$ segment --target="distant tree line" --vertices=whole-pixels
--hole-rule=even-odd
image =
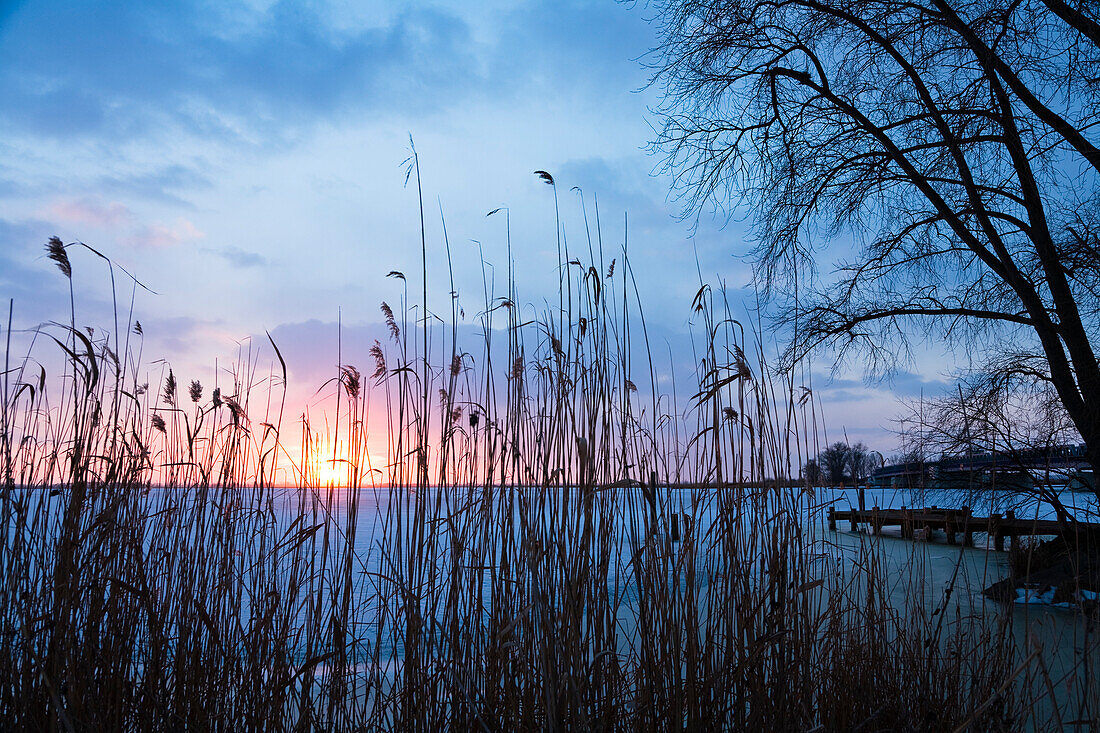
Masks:
[[[873,470],[881,464],[881,455],[859,442],[854,445],[839,441],[830,445],[820,452],[817,457],[809,460],[804,466],[803,475],[806,481],[813,485],[834,485],[845,484],[850,486],[866,481]]]

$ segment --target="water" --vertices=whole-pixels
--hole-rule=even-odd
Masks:
[[[188,529],[198,538],[232,534],[230,567],[246,580],[263,554],[299,552],[304,559],[326,553],[328,583],[340,579],[340,569],[351,568],[353,662],[355,666],[373,665],[385,679],[395,680],[405,656],[400,615],[410,613],[409,594],[435,599],[415,603],[415,611],[428,625],[443,618],[441,582],[457,577],[462,579],[464,599],[482,593],[469,621],[488,629],[500,551],[544,553],[543,568],[553,566],[554,542],[585,532],[580,491],[523,489],[492,493],[426,490],[419,495],[404,489],[362,489],[353,502],[348,492],[277,490],[260,498],[254,490],[210,491],[155,489],[147,500],[151,526],[142,540],[150,558],[165,532],[176,526],[174,517],[197,516],[196,507],[202,503],[206,534],[197,525]],[[947,545],[940,536],[935,542],[913,542],[887,530],[878,537],[848,531],[845,522],[833,533],[825,523],[825,509],[855,507],[859,502],[856,490],[821,489],[809,493],[775,488],[742,500],[743,513],[731,519],[728,509],[738,504],[735,490],[681,490],[661,493],[662,514],[652,526],[644,493],[639,488],[597,492],[591,500],[599,535],[591,541],[608,563],[602,570],[615,617],[618,653],[628,655],[638,638],[638,612],[644,598],[636,579],[634,563],[647,546],[674,557],[683,543],[673,543],[666,518],[671,511],[688,515],[680,531],[700,544],[701,560],[690,577],[669,563],[669,581],[682,589],[692,583],[701,612],[705,611],[708,585],[728,569],[722,556],[705,553],[722,532],[753,532],[768,528],[768,513],[785,509],[800,517],[798,541],[807,548],[823,578],[836,569],[847,573],[872,556],[882,563],[884,584],[879,590],[900,613],[942,614],[948,619],[996,619],[1002,608],[982,595],[982,590],[1007,575],[1007,554],[989,550],[980,533],[973,548]],[[1012,630],[1024,651],[1037,648],[1049,679],[1056,680],[1059,705],[1067,705],[1076,691],[1059,681],[1097,653],[1095,634],[1079,611],[1047,606],[1019,605],[1010,609]],[[1019,517],[1054,518],[1050,503],[1015,496],[960,496],[958,492],[913,492],[884,489],[865,491],[866,507],[970,506],[976,516],[1013,509]],[[1063,491],[1057,496],[1077,517],[1096,520],[1095,497]],[[59,518],[63,497],[41,492],[27,497],[30,515],[38,502],[51,502],[46,513]],[[326,618],[340,599],[322,583],[314,592]],[[238,598],[240,616],[248,626],[255,598],[247,593]],[[298,620],[310,615],[309,599],[299,599],[295,607]],[[197,548],[195,562],[221,567]],[[273,539],[264,549],[255,545],[258,531]],[[55,538],[57,522],[35,529]],[[296,664],[304,663],[309,650],[297,649]],[[533,584],[533,577],[517,577],[507,582]],[[424,534],[409,532],[418,525]]]
[[[880,538],[847,531],[847,522],[842,522],[835,533],[827,529],[824,508],[831,506],[842,509],[858,506],[857,490],[821,488],[796,503],[802,512],[804,541],[819,554],[850,568],[871,545],[885,563],[886,590],[893,606],[902,610],[918,605],[930,610],[942,605],[959,614],[993,614],[1002,608],[981,592],[1008,575],[1007,553],[993,551],[991,537],[975,532],[975,547],[949,546],[940,532],[929,542],[916,542],[901,538],[899,528],[885,528]],[[958,492],[867,489],[865,495],[865,506],[888,508],[926,506],[957,507],[965,503],[978,516],[1014,510],[1018,517],[1052,519],[1057,515],[1050,504],[1031,497],[962,495]],[[387,490],[362,492],[358,528],[352,545],[363,576],[370,577],[393,570],[383,567],[381,547],[387,543],[387,532],[394,529],[394,511],[402,513],[405,524],[409,522],[413,496],[394,510],[394,494]],[[630,558],[644,541],[638,518],[628,508],[643,501],[639,490],[619,490],[623,496],[613,516],[610,534],[615,537],[614,559],[606,582],[621,601],[620,618],[627,622],[638,600],[637,589],[631,582]],[[1052,646],[1066,653],[1081,642],[1082,615],[1074,609],[1018,604],[1011,612],[1023,636],[1033,627],[1040,628]],[[689,520],[698,539],[716,531],[717,502],[704,497],[705,492],[680,490],[668,496],[668,510],[689,515],[680,531],[686,534]],[[1096,521],[1097,506],[1093,495],[1061,490],[1057,499],[1079,519]],[[519,544],[521,503],[514,503],[511,530]],[[668,523],[661,522],[657,535],[666,543],[670,542]],[[708,582],[706,568],[697,572],[694,582],[702,588]],[[449,563],[441,559],[436,568],[445,572]],[[281,522],[287,522],[294,510],[287,508]],[[362,584],[359,590],[370,593],[371,584]],[[547,517],[539,530],[550,530]],[[489,574],[484,573],[483,583],[490,583]]]
[[[360,601],[366,601],[380,577],[397,571],[385,559],[396,548],[405,553],[416,551],[415,541],[429,541],[437,547],[436,570],[443,571],[454,566],[456,547],[462,562],[480,567],[488,582],[488,561],[504,539],[521,547],[529,534],[550,542],[561,521],[579,521],[577,490],[565,489],[546,493],[520,488],[514,501],[504,501],[499,491],[486,500],[480,493],[465,498],[458,492],[429,490],[419,498],[409,489],[364,489],[358,492],[353,535],[347,541],[349,493],[344,490],[305,491],[291,488],[272,491],[263,507],[253,507],[248,523],[236,514],[248,509],[255,490],[194,490],[156,489],[148,500],[154,520],[170,528],[173,515],[184,516],[200,502],[208,504],[204,521],[215,523],[228,517],[238,523],[238,554],[247,555],[251,549],[248,531],[265,531],[275,538],[311,528],[314,542],[328,530],[330,561],[348,562],[345,550],[350,550]],[[953,581],[970,603],[968,610],[982,610],[986,602],[980,591],[1006,576],[1006,554],[991,551],[988,537],[977,531],[974,548],[947,545],[941,532],[931,543],[902,540],[898,528],[884,528],[882,538],[874,544],[895,571],[919,566],[934,589]],[[643,493],[638,489],[618,489],[597,495],[596,515],[606,524],[600,544],[612,546],[614,560],[607,582],[621,592],[627,606],[636,600],[629,586],[630,562],[650,533]],[[870,538],[862,532],[851,534],[845,521],[832,533],[825,525],[825,510],[854,508],[860,503],[856,489],[819,488],[806,495],[787,489],[773,490],[788,496],[768,506],[786,506],[800,515],[804,542],[822,552],[849,563]],[[1057,516],[1051,504],[1031,497],[974,495],[960,496],[960,492],[867,489],[863,497],[866,507],[970,506],[976,516],[1013,509],[1020,518],[1052,519]],[[705,542],[730,528],[718,521],[721,504],[712,490],[675,490],[662,497],[663,511],[656,528],[657,539],[671,546],[669,513],[685,514],[680,531]],[[1096,498],[1091,494],[1061,491],[1056,496],[1078,518],[1097,522]],[[38,502],[51,502],[47,513],[60,518],[63,496],[51,496],[43,489],[28,492],[27,513],[33,517]],[[425,537],[407,537],[417,507],[426,512]],[[1035,608],[1020,611],[1066,619],[1063,609]],[[892,588],[891,595],[903,608],[907,590]],[[738,523],[761,521],[760,517],[746,511]],[[59,520],[52,527],[34,529],[55,537]],[[532,506],[546,510],[532,523]],[[471,518],[468,513],[485,509],[490,515]],[[149,547],[157,536],[155,531],[145,535]],[[565,500],[574,502],[572,511],[563,511]],[[481,554],[472,564],[470,553],[475,551]]]

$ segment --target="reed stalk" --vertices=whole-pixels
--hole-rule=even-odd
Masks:
[[[773,376],[759,329],[747,336],[722,291],[702,283],[692,306],[700,371],[690,408],[661,393],[626,240],[607,264],[597,208],[586,261],[563,261],[561,303],[531,319],[522,316],[510,253],[505,296],[483,280],[479,339],[457,343],[462,310],[452,281],[448,314],[429,314],[426,284],[410,330],[407,292],[395,311],[382,305],[391,339],[375,344],[372,376],[345,362],[323,388],[341,407],[330,424],[304,415],[298,448],[282,443],[287,371],[281,352],[242,345],[223,385],[165,397],[141,361],[140,325],[84,338],[73,317],[62,347],[76,398],[55,405],[45,384],[4,368],[5,483],[0,502],[0,720],[7,729],[439,729],[532,730],[549,728],[782,730],[1007,729],[1053,721],[1072,705],[1052,694],[1041,653],[1020,651],[1007,616],[971,617],[945,599],[898,609],[889,602],[890,573],[879,545],[867,541],[845,551],[821,529],[821,498],[790,471],[816,448],[819,414],[800,384]],[[386,411],[386,465],[371,463],[384,439],[367,435],[371,408]],[[1097,710],[1096,681],[1076,678],[1075,710]],[[322,479],[324,466],[341,467],[338,481]],[[560,251],[569,251],[557,211]],[[647,378],[634,382],[639,358]]]

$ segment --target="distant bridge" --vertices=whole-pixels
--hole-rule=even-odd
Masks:
[[[981,489],[997,487],[1006,490],[1027,490],[1034,487],[1036,479],[1067,485],[1070,489],[1091,490],[1095,487],[1095,474],[1085,456],[1085,445],[1067,445],[1013,451],[960,455],[944,455],[939,460],[902,463],[884,466],[872,472],[870,483],[873,488],[886,489]]]

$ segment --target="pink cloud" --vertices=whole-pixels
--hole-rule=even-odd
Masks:
[[[59,200],[48,207],[47,213],[55,219],[65,223],[99,227],[113,227],[127,224],[133,220],[133,214],[126,206],[117,202],[111,202],[105,205],[90,198]]]
[[[121,237],[120,242],[130,246],[144,248],[154,248],[169,247],[203,238],[205,234],[201,231],[190,221],[181,217],[171,226],[159,223],[134,227],[129,234]]]
[[[53,221],[74,227],[110,230],[117,236],[119,242],[129,246],[143,248],[158,248],[175,246],[181,243],[201,239],[206,235],[190,221],[180,216],[173,225],[156,222],[144,223],[126,206],[119,202],[104,203],[92,198],[84,197],[77,199],[60,199],[48,206],[44,213]]]

